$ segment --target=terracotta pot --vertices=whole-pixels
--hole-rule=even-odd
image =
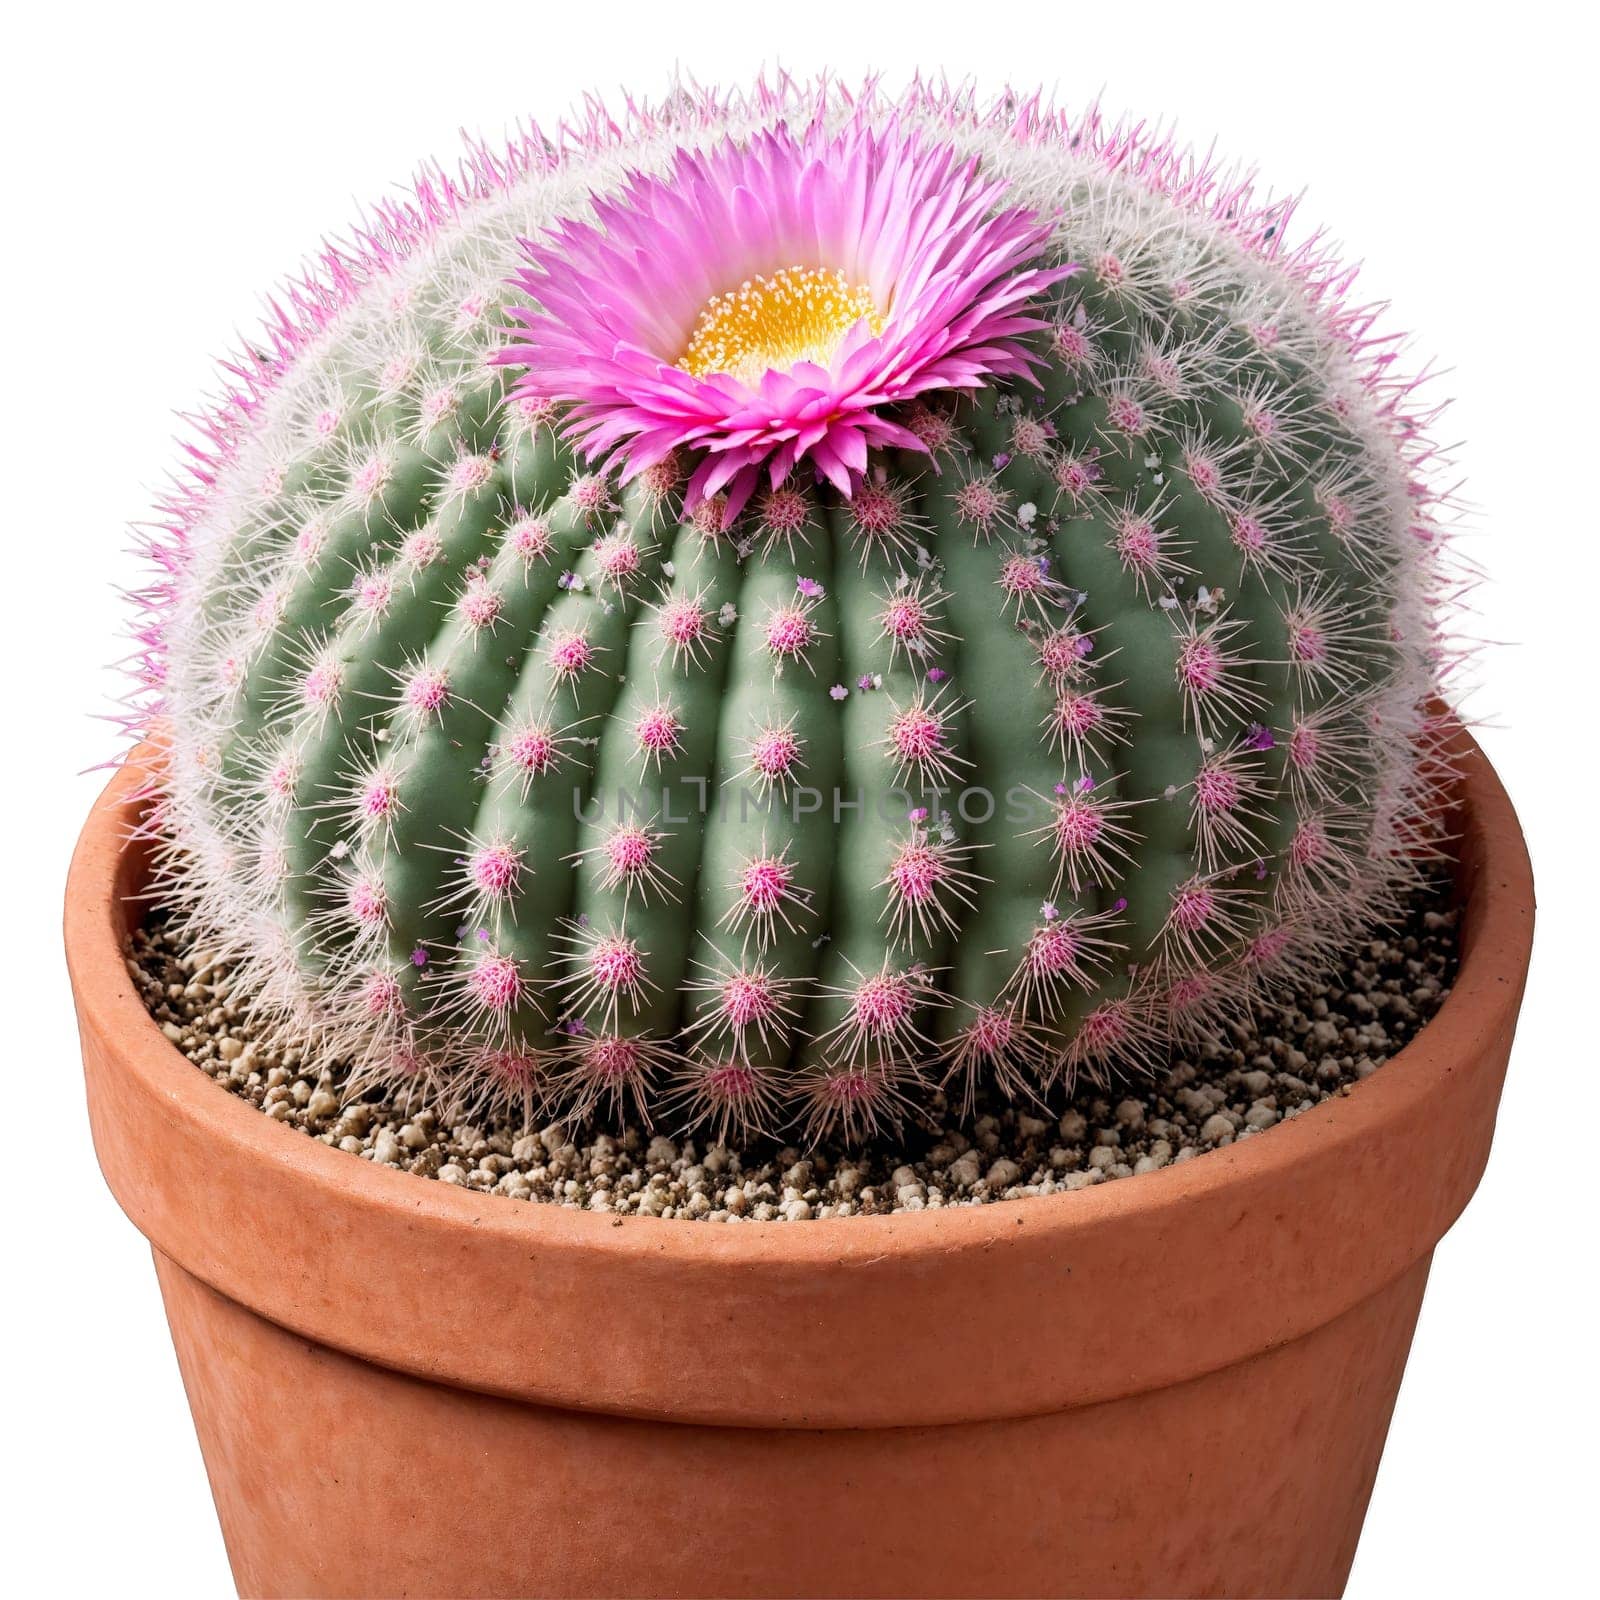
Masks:
[[[151,1245],[237,1583],[247,1595],[1328,1595],[1341,1591],[1355,1548],[1436,1243],[1467,1202],[1484,1168],[1529,955],[1534,898],[1515,814],[1485,759],[1462,734],[1464,961],[1455,993],[1411,1047],[1351,1092],[1245,1143],[1128,1182],[979,1208],[789,1225],[720,1226],[571,1212],[461,1190],[362,1162],[277,1125],[194,1070],[149,1021],[125,971],[121,948],[148,865],[126,838],[137,774],[119,775],[89,822],[72,868],[66,922],[97,1152],[111,1189]]]

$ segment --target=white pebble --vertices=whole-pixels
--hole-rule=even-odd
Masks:
[[[960,1187],[969,1188],[979,1181],[980,1166],[976,1151],[967,1151],[949,1166],[947,1176],[950,1182]]]

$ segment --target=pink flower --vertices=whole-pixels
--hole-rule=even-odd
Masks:
[[[615,458],[625,482],[682,447],[700,454],[687,493],[688,509],[723,491],[731,519],[766,476],[774,487],[804,461],[848,497],[866,469],[868,447],[925,448],[915,433],[886,415],[886,407],[938,389],[972,389],[995,377],[1030,378],[1037,360],[1019,339],[1045,325],[1028,303],[1073,268],[1038,265],[1050,229],[1029,211],[995,208],[1005,183],[981,176],[977,164],[892,123],[878,131],[857,118],[832,135],[816,124],[798,136],[785,125],[701,152],[679,149],[663,177],[633,173],[616,197],[596,199],[594,223],[565,221],[539,242],[523,241],[530,261],[517,278],[535,304],[511,311],[521,328],[500,359],[524,367],[517,392],[570,404],[569,431],[592,459]]]

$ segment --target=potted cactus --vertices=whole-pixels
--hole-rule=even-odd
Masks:
[[[1531,939],[1532,888],[1514,814],[1444,700],[1452,579],[1426,407],[1320,237],[1291,238],[1290,206],[1138,129],[919,86],[898,102],[785,80],[734,96],[692,93],[434,169],[293,283],[230,381],[151,546],[134,751],[84,833],[67,919],[97,1149],[111,1187],[151,1243],[237,1579],[246,1593],[1336,1593],[1350,1564],[1433,1249],[1485,1162]],[[348,1104],[419,1107],[476,1127],[667,1130],[716,1149],[891,1143],[939,1106],[1048,1101],[1072,1080],[1125,1084],[1337,965],[1445,862],[1464,918],[1461,973],[1446,1006],[1393,1062],[1278,1129],[1123,1182],[989,1204],[717,1226],[479,1194],[297,1136],[197,1071],[147,1015],[125,964],[126,936],[153,901],[229,980],[230,1003],[263,1046],[320,1066]]]

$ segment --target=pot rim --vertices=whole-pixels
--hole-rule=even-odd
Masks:
[[[1028,1414],[1180,1380],[1304,1333],[1379,1288],[1428,1251],[1468,1199],[1481,1170],[1532,941],[1532,869],[1512,805],[1479,747],[1458,726],[1451,751],[1460,768],[1465,909],[1458,980],[1436,1017],[1376,1074],[1261,1135],[1131,1180],[977,1206],[739,1226],[595,1213],[468,1190],[362,1161],[278,1124],[195,1069],[147,1015],[126,969],[122,945],[145,864],[126,846],[154,756],[148,747],[133,753],[93,809],[70,868],[65,927],[102,1167],[122,1206],[156,1247],[218,1289],[299,1332],[382,1363],[470,1387],[591,1409],[724,1422],[840,1426]],[[679,1390],[605,1366],[627,1343],[595,1326],[610,1317],[665,1344],[714,1331],[725,1313],[782,1336],[781,1316],[810,1319],[805,1341],[831,1330],[882,1339],[900,1317],[1084,1314],[1084,1299],[1124,1284],[1128,1294],[1168,1294],[1193,1273],[1152,1271],[1152,1255],[1182,1254],[1208,1238],[1230,1258],[1264,1248],[1273,1227],[1316,1227],[1301,1195],[1343,1165],[1351,1182],[1391,1182],[1394,1155],[1438,1118],[1441,1097],[1481,1102],[1485,1075],[1492,1079],[1481,1152],[1465,1145],[1433,1175],[1434,1193],[1386,1199],[1371,1250],[1288,1299],[1273,1288],[1230,1338],[1205,1334],[1153,1362],[1118,1345],[1068,1346],[1064,1368],[1029,1401],[1026,1380],[1042,1366],[1015,1348],[1014,1329],[968,1352],[979,1365],[961,1374],[955,1351],[931,1364],[977,1395],[918,1393],[928,1362],[910,1361],[897,1380],[882,1359],[801,1360],[786,1379],[782,1361],[756,1359],[762,1382],[710,1381],[678,1350]],[[482,1344],[406,1327],[414,1290],[393,1316],[363,1316],[395,1289],[378,1283],[386,1252],[433,1283],[454,1261],[478,1310],[495,1283],[521,1301],[522,1336],[500,1319]],[[308,1255],[339,1238],[381,1242],[370,1273],[298,1271],[251,1257],[246,1226],[196,1228],[186,1212],[208,1213],[204,1184],[261,1202],[260,1226],[298,1225]],[[1034,1295],[995,1294],[1005,1272],[1042,1273]],[[1172,1314],[1220,1307],[1216,1296],[1196,1291],[1169,1301]],[[164,1139],[199,1167],[184,1179],[159,1152]],[[874,1309],[887,1287],[899,1312]],[[528,1315],[560,1324],[534,1335]]]

